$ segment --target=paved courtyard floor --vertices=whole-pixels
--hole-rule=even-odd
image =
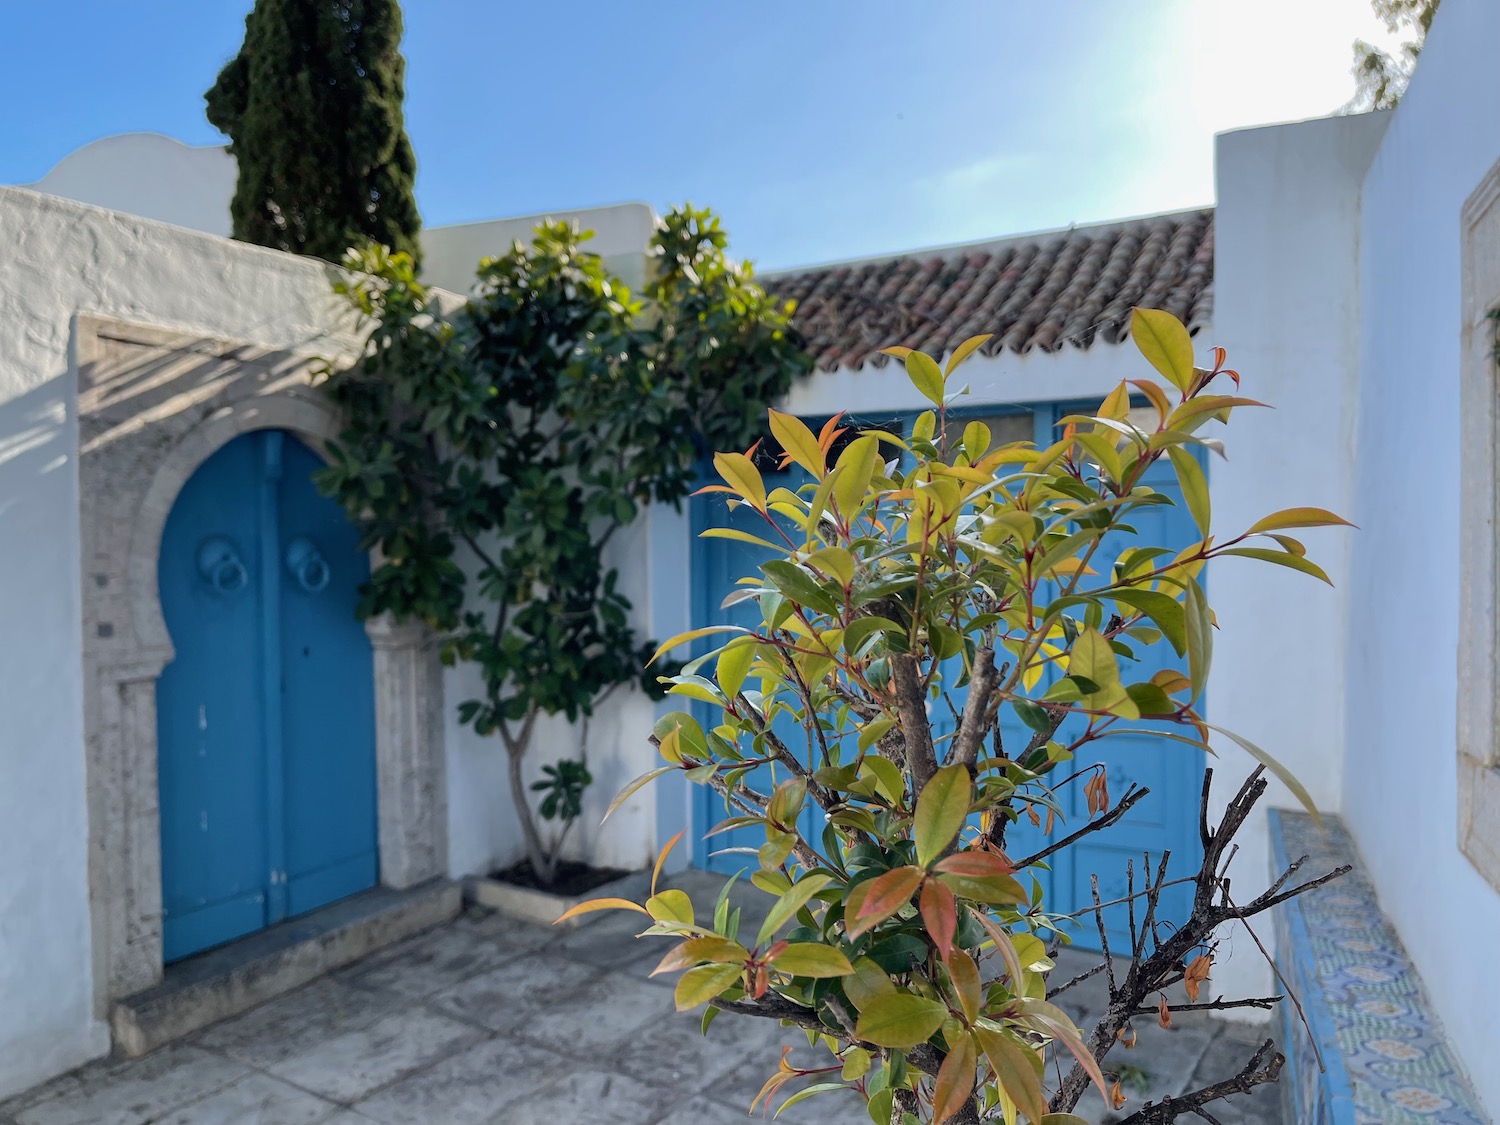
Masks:
[[[0,1125],[575,1125],[725,1125],[745,1121],[750,1101],[775,1065],[781,1043],[797,1044],[809,1059],[802,1033],[762,1020],[719,1016],[706,1040],[698,1034],[698,1016],[673,1012],[671,976],[649,981],[645,975],[667,946],[661,939],[635,940],[636,915],[609,914],[574,930],[549,930],[474,909],[454,922],[418,936],[310,985],[140,1060],[102,1060],[0,1105]],[[1264,1036],[1264,1029],[1180,1016],[1171,1031],[1142,1026],[1137,1048],[1116,1054],[1136,1068],[1124,1077],[1130,1112],[1145,1100],[1231,1075]],[[775,1120],[793,1125],[850,1125],[869,1121],[856,1097],[834,1092],[794,1105]],[[1256,1096],[1216,1104],[1213,1114],[1225,1125],[1279,1123],[1275,1090],[1265,1087]],[[1102,999],[1096,977],[1060,999],[1080,1019]],[[1058,971],[1068,976],[1091,963],[1084,954],[1069,953]],[[713,897],[702,875],[680,879],[695,896]],[[1092,1120],[1109,1121],[1097,1100],[1079,1107]],[[745,888],[747,916],[765,897]]]

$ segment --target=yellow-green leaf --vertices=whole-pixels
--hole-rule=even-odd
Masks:
[[[856,1025],[856,1036],[859,1040],[879,1046],[901,1049],[909,1048],[927,1040],[941,1027],[948,1013],[945,1004],[906,992],[897,992],[872,999],[860,1013]]]
[[[1130,334],[1140,352],[1155,369],[1181,391],[1187,392],[1194,378],[1193,351],[1191,337],[1186,327],[1173,315],[1164,310],[1133,308],[1130,324]]]
[[[670,888],[659,892],[649,898],[645,904],[646,911],[656,921],[674,921],[692,925],[694,921],[694,911],[689,897],[682,889]]]
[[[836,464],[840,471],[839,479],[834,483],[833,494],[840,515],[847,520],[852,518],[862,506],[879,460],[879,439],[872,434],[865,434],[853,440],[841,453]]]
[[[557,918],[554,924],[588,913],[609,909],[622,909],[647,914],[647,910],[639,904],[620,898],[600,898],[580,903],[569,909]]]
[[[790,944],[771,962],[777,969],[795,976],[813,978],[841,977],[854,973],[853,967],[841,950],[815,942],[795,942]]]
[[[710,964],[687,970],[679,980],[674,993],[675,1010],[682,1011],[689,1010],[719,995],[739,980],[743,971],[741,965],[729,964]]]
[[[759,932],[755,944],[762,945],[787,921],[820,890],[831,881],[831,876],[820,874],[811,874],[796,882],[772,907]]]
[[[977,1018],[982,1000],[983,988],[979,970],[973,958],[962,949],[955,949],[945,963],[950,975],[956,998],[966,1018],[971,1021]]]
[[[976,350],[992,338],[993,334],[982,334],[967,338],[955,348],[943,371],[945,377],[961,364]]]
[[[854,972],[841,983],[845,993],[857,1011],[861,1011],[877,998],[896,994],[896,988],[888,973],[868,957],[859,957],[854,963]]]
[[[941,406],[944,398],[944,376],[942,371],[931,357],[922,352],[913,350],[905,358],[905,365],[908,376],[913,385],[922,395],[935,404]]]
[[[741,453],[715,453],[713,459],[716,470],[735,492],[759,511],[766,512],[766,491],[760,474],[749,457]]]
[[[601,823],[606,819],[637,791],[650,782],[663,774],[677,769],[677,765],[669,765],[656,768],[636,778],[626,785],[614,798],[601,819]]]
[[[1209,535],[1210,515],[1210,501],[1207,483],[1202,469],[1195,458],[1185,449],[1179,446],[1169,448],[1168,453],[1180,484],[1186,504],[1201,534],[1205,537]]]
[[[1321,818],[1318,810],[1309,793],[1293,774],[1275,758],[1252,742],[1231,731],[1212,724],[1204,723],[1211,729],[1228,737],[1274,774],[1292,792],[1321,829]]]
[[[1217,555],[1247,557],[1287,567],[1312,576],[1332,586],[1331,579],[1321,567],[1302,556],[1294,553],[1251,547],[1235,547],[1218,551]]]
[[[661,643],[647,662],[647,666],[655,662],[663,655],[677,646],[703,637],[720,633],[732,633],[744,635],[750,632],[744,628],[730,625],[713,625],[690,630],[676,635]]]
[[[819,445],[817,439],[802,421],[794,416],[770,408],[769,419],[772,434],[794,461],[803,467],[817,479],[821,480],[826,470],[823,451]]]
[[[840,1075],[841,1079],[846,1082],[856,1081],[870,1071],[872,1058],[871,1053],[863,1048],[852,1047],[843,1055],[843,1064]]]
[[[716,671],[716,678],[721,689],[731,701],[737,697],[755,657],[755,643],[752,638],[733,640],[721,650],[717,658]]]
[[[1090,680],[1100,688],[1097,692],[1084,697],[1081,702],[1086,709],[1093,711],[1105,711],[1132,719],[1139,717],[1139,712],[1121,684],[1116,655],[1107,640],[1094,629],[1086,628],[1079,633],[1069,654],[1068,674]]]
[[[1201,587],[1195,579],[1188,578],[1184,603],[1185,635],[1190,679],[1192,686],[1188,704],[1194,703],[1204,690],[1211,665],[1213,638],[1212,618],[1209,607]]]
[[[953,765],[937,771],[926,784],[917,799],[913,828],[913,835],[918,863],[924,868],[937,860],[952,842],[962,827],[972,801],[972,785],[967,766]]]
[[[1246,535],[1293,528],[1341,525],[1346,526],[1355,526],[1348,521],[1328,510],[1314,507],[1296,507],[1277,512],[1260,519],[1247,530]]]
[[[974,1033],[995,1072],[1000,1085],[1022,1113],[1033,1123],[1041,1122],[1046,1115],[1046,1104],[1034,1063],[1035,1053],[1006,1033],[986,1028],[978,1028]]]

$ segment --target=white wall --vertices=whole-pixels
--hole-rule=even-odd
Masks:
[[[77,476],[76,373],[70,350],[73,316],[85,312],[282,347],[336,351],[348,342],[327,330],[337,322],[324,265],[18,189],[0,188],[0,325],[0,538],[0,724],[0,1068],[0,1097],[106,1051],[106,1029],[93,1018],[86,856],[87,824],[82,720],[80,579]]]
[[[1446,0],[1435,22],[1413,83],[1396,112],[1364,183],[1360,275],[1363,307],[1354,517],[1362,526],[1352,572],[1346,635],[1348,763],[1344,779],[1344,809],[1388,912],[1415,961],[1458,1054],[1491,1114],[1500,1116],[1500,1069],[1494,1064],[1500,1037],[1500,965],[1492,953],[1500,927],[1500,898],[1459,852],[1456,844],[1455,668],[1459,607],[1458,545],[1460,313],[1460,208],[1500,153],[1500,72],[1493,64],[1493,45],[1500,40],[1500,8],[1490,0]]]
[[[1225,134],[1218,138],[1214,336],[1244,380],[1239,392],[1275,408],[1238,410],[1226,434],[1228,461],[1213,458],[1210,477],[1215,534],[1237,534],[1273,510],[1306,504],[1353,516],[1353,427],[1359,316],[1357,269],[1360,182],[1389,119],[1386,114],[1334,118]],[[1348,597],[1350,550],[1368,549],[1370,534],[1339,529],[1312,529],[1298,535],[1335,584],[1333,590],[1305,575],[1245,559],[1221,560],[1209,571],[1208,593],[1221,627],[1205,702],[1210,720],[1251,740],[1289,767],[1322,809],[1339,811],[1345,748],[1341,635]],[[1275,781],[1262,806],[1242,831],[1235,880],[1247,898],[1265,885],[1268,856],[1266,806],[1299,807],[1295,797]],[[1227,934],[1228,955],[1216,967],[1215,986],[1230,993],[1265,995],[1272,974],[1247,934]],[[1218,812],[1253,765],[1252,759],[1221,738],[1215,769]],[[1256,931],[1270,945],[1269,923]]]
[[[236,187],[236,163],[224,146],[190,146],[167,136],[151,133],[135,133],[107,137],[83,146],[64,157],[40,180],[27,186],[33,190],[152,219],[193,230],[226,236],[230,233],[229,203]]]
[[[114,135],[85,145],[64,157],[40,180],[26,188],[215,235],[230,235],[230,204],[236,187],[237,165],[225,146],[191,146],[154,132]],[[516,239],[528,243],[536,225],[544,219],[570,221],[596,233],[588,248],[602,257],[609,269],[634,289],[644,280],[644,252],[657,220],[650,207],[640,202],[422,229],[423,278],[429,284],[463,294],[471,288],[479,258],[505,253]]]
[[[474,283],[476,266],[481,258],[500,255],[508,251],[515,240],[528,244],[538,223],[547,220],[569,221],[595,234],[585,247],[602,258],[607,268],[632,289],[642,284],[645,274],[644,252],[655,228],[656,216],[645,203],[627,203],[618,205],[422,229],[423,279],[431,284],[457,292],[467,292]]]

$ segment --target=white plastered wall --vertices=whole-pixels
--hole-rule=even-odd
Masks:
[[[1363,184],[1359,281],[1363,307],[1354,517],[1362,526],[1352,572],[1346,633],[1348,757],[1343,783],[1344,808],[1382,902],[1415,963],[1457,1055],[1491,1114],[1500,1116],[1500,1069],[1494,1065],[1500,1034],[1500,964],[1492,954],[1500,931],[1500,897],[1457,848],[1456,665],[1461,583],[1494,578],[1459,573],[1459,384],[1461,365],[1461,207],[1500,155],[1500,72],[1493,64],[1493,45],[1500,40],[1500,7],[1489,0],[1448,0],[1437,15],[1414,80],[1393,117]]]
[[[75,316],[84,313],[282,348],[336,351],[347,344],[332,328],[340,321],[324,265],[19,189],[0,188],[0,325],[0,539],[0,714],[0,1021],[0,1096],[21,1089],[107,1050],[107,1033],[94,1016],[87,859],[88,826],[82,720],[79,501],[77,471]]]
[[[1213,531],[1235,535],[1272,510],[1310,504],[1353,518],[1355,400],[1360,309],[1357,279],[1360,182],[1389,119],[1386,114],[1324,119],[1225,134],[1218,138],[1215,283],[1216,339],[1244,379],[1239,391],[1274,408],[1239,410],[1227,434],[1228,460],[1212,459]],[[1210,720],[1247,738],[1280,760],[1304,784],[1320,809],[1339,812],[1345,753],[1343,624],[1349,599],[1350,552],[1368,548],[1369,534],[1341,529],[1311,529],[1296,533],[1335,584],[1332,589],[1307,576],[1245,559],[1222,560],[1209,572],[1208,591],[1220,628],[1205,702]],[[1233,882],[1250,898],[1265,885],[1269,859],[1265,806],[1300,807],[1294,796],[1274,779],[1267,798],[1241,831]],[[1215,987],[1226,994],[1265,995],[1272,973],[1247,933],[1235,927],[1215,971]],[[1249,756],[1220,739],[1216,770],[1217,813],[1254,763]],[[1271,947],[1269,919],[1255,931]]]

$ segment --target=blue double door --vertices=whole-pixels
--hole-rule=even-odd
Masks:
[[[157,713],[165,961],[172,962],[371,887],[378,880],[372,655],[369,641],[355,612],[361,584],[369,577],[368,560],[339,507],[319,494],[309,478],[321,461],[291,434],[264,430],[234,439],[204,463],[179,493],[164,530],[158,570],[162,608],[176,654],[158,682]]]
[[[1201,752],[1152,732],[1148,724],[1136,723],[1140,731],[1088,743],[1073,761],[1065,763],[1048,776],[1058,811],[1035,805],[1039,826],[1025,819],[1007,831],[1007,852],[1020,860],[1089,820],[1082,782],[1093,771],[1104,773],[1112,805],[1134,784],[1152,791],[1117,824],[1055,854],[1033,872],[1041,884],[1044,910],[1053,914],[1081,914],[1092,906],[1092,877],[1098,875],[1100,902],[1109,903],[1127,895],[1127,870],[1135,869],[1134,889],[1141,890],[1141,868],[1169,852],[1169,878],[1193,873],[1202,854],[1195,821],[1204,764]],[[728,622],[754,627],[759,621],[753,601],[720,608],[738,578],[754,574],[766,552],[735,539],[695,539],[694,626]],[[1172,498],[1175,504],[1138,509],[1127,521],[1140,533],[1136,541],[1180,549],[1198,539],[1170,465],[1162,460],[1142,482]],[[1056,439],[1055,421],[1075,407],[1059,405],[981,415],[998,443],[1028,438],[1043,446]],[[764,834],[741,828],[697,844],[696,865],[729,874],[755,865],[755,857],[742,852],[764,842]],[[692,520],[695,534],[711,527],[735,527],[765,537],[765,520],[742,506],[730,512],[721,493],[694,498]],[[1138,662],[1121,662],[1126,682],[1148,679],[1157,669],[1183,667],[1168,644],[1134,647]],[[694,796],[695,838],[725,816],[720,797],[700,788]],[[1032,733],[1005,707],[1000,731],[1004,752],[1017,755]],[[1125,950],[1129,931],[1128,909],[1123,905],[1104,911],[1111,949]],[[1090,564],[1102,576],[1132,539],[1122,535],[1104,539]],[[1191,886],[1171,886],[1164,895],[1159,917],[1184,917],[1191,900]],[[1091,914],[1070,931],[1077,946],[1096,949],[1101,945]],[[935,736],[951,735],[953,723],[948,707],[940,702],[929,709]],[[806,747],[806,735],[785,716],[778,722],[788,746]],[[822,832],[816,809],[804,810],[804,832]],[[908,420],[894,417],[872,427],[900,432]],[[773,481],[793,488],[802,482],[788,474]],[[1067,785],[1059,782],[1081,771],[1085,775]],[[961,691],[953,700],[961,709]]]

